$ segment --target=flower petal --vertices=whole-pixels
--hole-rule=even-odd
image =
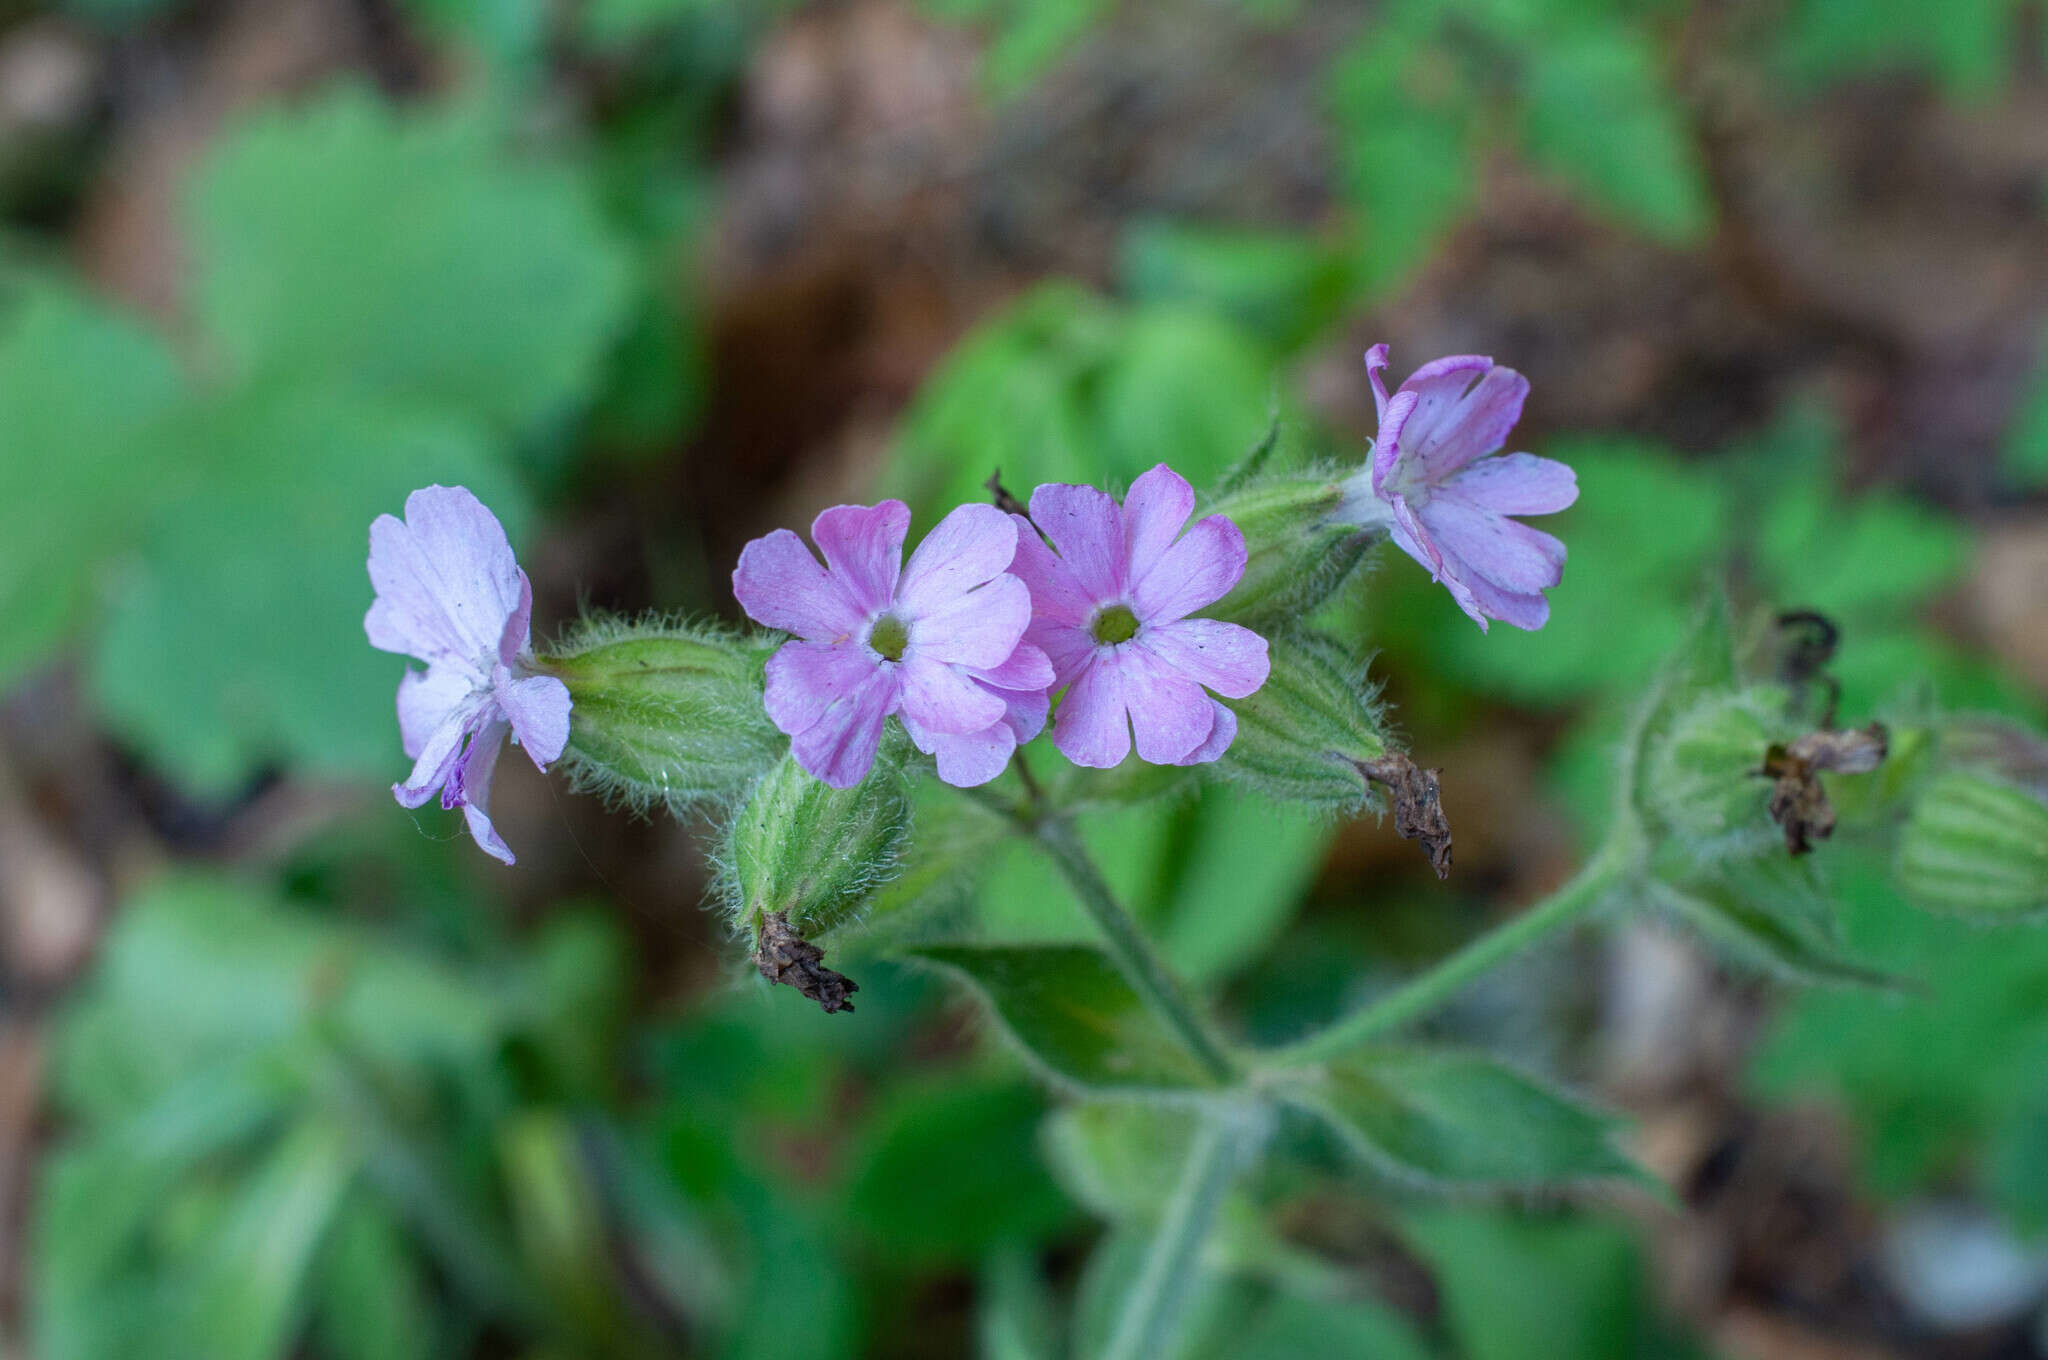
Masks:
[[[382,650],[412,655],[429,662],[448,660],[476,668],[495,652],[506,624],[520,602],[522,577],[501,524],[466,488],[434,485],[414,491],[407,499],[404,520],[382,514],[371,524],[368,572],[378,596],[364,619],[370,644]]]
[[[1214,703],[1198,684],[1147,650],[1130,646],[1118,649],[1123,675],[1123,694],[1140,758],[1152,764],[1177,764],[1197,749],[1211,736],[1215,721]]]
[[[1118,657],[1097,654],[1067,688],[1054,719],[1053,738],[1056,747],[1077,765],[1093,768],[1110,768],[1120,764],[1131,748],[1130,730],[1124,703],[1124,681]]]
[[[1182,766],[1191,766],[1213,762],[1225,753],[1233,741],[1238,729],[1238,722],[1233,711],[1218,701],[1211,699],[1214,709],[1214,724],[1209,738],[1188,755],[1172,763]]]
[[[466,705],[450,714],[444,722],[429,735],[421,747],[411,774],[405,781],[392,786],[393,796],[404,807],[417,808],[429,800],[452,776],[463,750],[464,740],[478,724],[479,705]]]
[[[1026,631],[1024,644],[1036,647],[1044,653],[1053,667],[1054,679],[1050,688],[1056,689],[1065,686],[1087,665],[1096,652],[1098,645],[1085,628],[1042,619],[1035,619]]]
[[[1401,438],[1403,428],[1414,411],[1419,399],[1416,393],[1404,389],[1396,392],[1381,411],[1377,436],[1372,453],[1371,485],[1375,495],[1384,497],[1389,494],[1388,484],[1404,460]]]
[[[1179,619],[1225,596],[1242,579],[1248,557],[1243,533],[1225,516],[1213,515],[1196,523],[1157,560],[1145,577],[1135,583],[1130,593],[1132,608],[1142,623],[1163,623]]]
[[[1377,420],[1384,426],[1389,399],[1383,375],[1390,365],[1390,346],[1385,343],[1379,343],[1370,347],[1366,352],[1364,360],[1375,399]]]
[[[1098,604],[1119,598],[1126,586],[1126,552],[1122,517],[1113,498],[1096,487],[1056,483],[1041,485],[1031,495],[1031,518],[1049,539],[1091,603]]]
[[[443,664],[421,672],[408,669],[398,685],[396,705],[404,755],[417,759],[432,735],[450,721],[463,722],[474,709],[471,700],[476,688],[475,678],[463,667]]]
[[[1514,370],[1494,365],[1487,356],[1461,355],[1442,358],[1425,365],[1402,384],[1402,391],[1416,392],[1419,401],[1400,429],[1398,440],[1403,460],[1415,465],[1423,480],[1439,483],[1476,458],[1500,449],[1521,413],[1530,387],[1525,377]]]
[[[866,617],[844,586],[821,565],[795,533],[780,528],[745,545],[732,578],[734,595],[742,608],[756,622],[815,642],[830,642],[859,633]]]
[[[814,519],[811,535],[824,555],[827,566],[844,591],[865,616],[884,611],[895,596],[902,565],[902,550],[910,520],[909,508],[900,500],[886,500],[874,506],[844,505],[827,508]]]
[[[834,788],[851,788],[870,772],[879,746],[883,725],[899,692],[894,676],[879,668],[867,681],[829,707],[820,720],[792,738],[792,754],[805,770]]]
[[[919,657],[980,668],[1000,666],[1012,656],[1031,622],[1032,604],[1029,588],[1017,577],[1004,573],[978,588],[957,596],[912,621],[906,660]]]
[[[1127,581],[1141,581],[1174,541],[1193,512],[1196,496],[1190,483],[1162,462],[1137,478],[1125,498],[1121,510],[1126,544]]]
[[[1017,745],[1021,746],[1035,739],[1044,730],[1050,706],[1050,693],[1046,690],[1022,691],[1006,690],[999,693],[1006,706],[1004,722],[1010,729]]]
[[[525,572],[521,569],[518,573],[519,594],[512,613],[508,616],[501,630],[497,647],[498,660],[501,665],[511,666],[527,651],[530,641],[530,624],[532,605],[532,592],[530,582]]]
[[[1043,691],[1053,685],[1056,675],[1050,659],[1042,649],[1032,644],[1020,642],[1009,658],[995,668],[968,668],[971,675],[997,689],[1016,691]]]
[[[905,714],[904,725],[914,744],[935,758],[940,780],[957,787],[974,787],[989,782],[1002,773],[1017,745],[1013,731],[1005,722],[999,721],[972,734],[948,734],[931,732]]]
[[[1522,452],[1476,460],[1443,483],[1438,494],[1442,497],[1452,497],[1486,510],[1505,515],[1545,514],[1560,511],[1574,503],[1578,494],[1575,471],[1564,463]]]
[[[1266,681],[1270,666],[1267,640],[1246,627],[1209,619],[1187,619],[1145,630],[1133,643],[1153,654],[1162,663],[1200,685],[1231,698],[1243,698],[1257,691]]]
[[[501,665],[498,669],[500,677],[494,687],[495,698],[518,741],[536,766],[543,770],[561,755],[569,735],[572,700],[566,685],[554,676],[539,675],[513,680],[508,670]]]
[[[765,708],[778,730],[794,737],[819,722],[834,704],[847,699],[883,669],[883,664],[862,644],[848,642],[838,644],[791,641],[776,651],[766,663]]]
[[[1006,707],[995,692],[969,678],[962,670],[927,657],[907,657],[898,668],[902,697],[902,713],[930,731],[945,734],[973,733],[1001,721]]]
[[[934,527],[913,553],[894,596],[914,618],[947,607],[963,595],[989,581],[1011,565],[1019,532],[1011,518],[991,504],[969,503],[955,508]]]
[[[1017,532],[1016,550],[1008,572],[1025,582],[1032,596],[1034,616],[1078,626],[1086,624],[1097,602],[1084,590],[1072,569],[1048,548],[1031,522],[1021,516],[1012,516]]]
[[[1416,511],[1441,553],[1453,554],[1472,570],[1511,593],[1526,594],[1558,585],[1566,557],[1565,545],[1553,536],[1509,518],[1449,497],[1436,497]]]
[[[495,827],[488,812],[496,765],[508,726],[502,721],[486,725],[473,741],[459,773],[460,800],[469,832],[480,848],[505,865],[514,865],[515,857]]]

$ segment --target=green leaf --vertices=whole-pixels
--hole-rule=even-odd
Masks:
[[[1433,1352],[1409,1321],[1389,1306],[1365,1299],[1315,1299],[1281,1293],[1259,1312],[1249,1324],[1232,1330],[1226,1349],[1213,1352],[1219,1360],[1300,1360],[1304,1356],[1369,1357],[1373,1360],[1433,1360]]]
[[[344,88],[290,109],[259,114],[230,132],[204,168],[191,203],[189,230],[198,258],[197,311],[229,372],[243,379],[282,375],[364,387],[392,399],[427,402],[517,433],[575,403],[588,391],[623,316],[629,267],[575,178],[557,168],[510,161],[494,147],[500,130],[475,108],[421,113],[397,110],[361,90]]]
[[[984,1360],[1058,1360],[1061,1355],[1055,1303],[1031,1253],[1021,1247],[1011,1246],[993,1252],[983,1267],[978,1294],[980,1309],[977,1321],[978,1355]]]
[[[2037,490],[2048,485],[2048,337],[2044,337],[2042,352],[2006,436],[2003,451],[2003,464],[2007,473],[2020,487]]]
[[[358,1193],[345,1200],[323,1246],[311,1285],[323,1352],[342,1360],[426,1360],[437,1352],[437,1320],[415,1255],[396,1222],[370,1199]]]
[[[967,1264],[1003,1241],[1040,1241],[1072,1223],[1074,1211],[1044,1172],[1036,1152],[1036,1135],[1045,1100],[1028,1085],[1013,1080],[979,1080],[964,1084],[956,1078],[941,1084],[922,1084],[893,1094],[868,1129],[852,1158],[853,1168],[846,1194],[846,1220],[887,1260],[911,1269]]]
[[[1537,163],[1553,171],[1585,197],[1659,239],[1678,244],[1694,244],[1706,234],[1712,220],[1708,194],[1675,94],[1665,85],[1647,37],[1616,24],[1588,25],[1549,38],[1529,56],[1525,114],[1528,151]]]
[[[150,507],[170,488],[172,463],[151,445],[160,422],[182,393],[177,367],[161,342],[137,326],[54,284],[33,284],[0,318],[0,689],[62,642],[95,593],[95,572],[110,556],[132,544]]]
[[[1940,80],[1955,95],[1983,97],[1993,92],[2014,69],[2016,10],[2013,0],[1956,0],[1934,8],[1910,0],[1796,0],[1776,30],[1777,64],[1784,77],[1808,90],[1848,77],[1898,70],[1925,70]]]
[[[1120,249],[1120,273],[1131,296],[1141,303],[1187,303],[1232,320],[1282,351],[1290,351],[1310,340],[1336,318],[1350,291],[1350,265],[1341,256],[1314,238],[1291,232],[1223,228],[1190,221],[1153,220],[1137,223],[1124,234]]]
[[[1047,1158],[1066,1193],[1099,1216],[1110,1220],[1146,1222],[1156,1218],[1173,1194],[1196,1132],[1196,1116],[1189,1111],[1143,1102],[1089,1101],[1066,1104],[1046,1118],[1044,1135]]]
[[[1774,851],[1754,859],[1730,861],[1677,884],[1656,881],[1648,890],[1649,900],[1701,934],[1740,965],[1789,982],[1811,985],[1827,984],[1899,989],[1903,980],[1844,955],[1839,942],[1832,903],[1808,862]]]
[[[1107,0],[1016,0],[1007,8],[1005,21],[989,46],[984,58],[984,78],[991,92],[999,98],[1015,96],[1065,54],[1107,10]]]
[[[1044,481],[1126,485],[1157,462],[1166,461],[1199,487],[1214,480],[1260,438],[1268,426],[1273,371],[1269,357],[1249,336],[1213,315],[1185,305],[1157,304],[1123,309],[1069,282],[1044,284],[977,328],[927,380],[905,422],[903,440],[884,484],[930,515],[968,500],[987,500],[986,478],[999,468],[1006,484],[1023,496]]]
[[[1613,1146],[1618,1122],[1488,1057],[1477,1054],[1422,1048],[1387,1048],[1364,1053],[1330,1065],[1310,1081],[1280,1089],[1280,1097],[1319,1117],[1349,1150],[1377,1173],[1434,1188],[1517,1190],[1619,1180],[1655,1188],[1651,1177]]]
[[[1373,26],[1330,68],[1328,92],[1345,192],[1364,220],[1357,266],[1360,286],[1380,294],[1396,288],[1424,261],[1475,200],[1479,96],[1453,53],[1408,16],[1427,17],[1427,7],[1396,12],[1403,20]]]
[[[158,1354],[202,1360],[268,1360],[285,1353],[308,1308],[307,1281],[317,1250],[355,1172],[358,1154],[344,1134],[329,1126],[310,1121],[294,1129],[272,1151],[256,1174],[235,1193],[183,1292],[173,1329]]]
[[[204,491],[164,506],[146,537],[142,557],[123,584],[91,668],[92,691],[114,729],[198,792],[225,794],[262,766],[284,761],[313,771],[390,779],[405,772],[391,700],[407,662],[368,647],[361,622],[372,595],[364,568],[368,525],[378,514],[399,512],[410,489],[433,482],[467,485],[504,520],[516,540],[526,507],[473,427],[326,386],[254,390],[191,408],[157,459],[209,472]]]
[[[1409,1216],[1405,1234],[1434,1270],[1447,1326],[1466,1360],[1525,1360],[1532,1356],[1569,1356],[1576,1360],[1626,1360],[1663,1351],[1644,1348],[1644,1291],[1639,1254],[1623,1228],[1583,1219],[1546,1219],[1495,1213],[1439,1210]]]
[[[1030,1062],[1052,1079],[1096,1091],[1188,1091],[1210,1086],[1202,1068],[1148,1009],[1101,952],[1089,946],[951,945],[921,947],[912,954],[954,970],[978,992]]]

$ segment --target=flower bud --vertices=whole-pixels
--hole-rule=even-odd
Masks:
[[[1908,899],[1928,910],[1988,918],[2009,918],[2048,909],[2048,807],[2031,794],[1978,771],[1955,768],[1938,775],[1919,790],[1900,839],[1895,869],[1897,885]]]
[[[1754,850],[1778,834],[1765,812],[1771,786],[1757,775],[1767,748],[1790,735],[1784,716],[1786,695],[1772,686],[1738,692],[1708,693],[1674,716],[1667,728],[1651,740],[1645,767],[1643,794],[1649,810],[1659,823],[1700,850]]]
[[[1336,478],[1308,472],[1258,479],[1221,497],[1208,511],[1228,517],[1244,534],[1249,559],[1241,582],[1209,613],[1218,618],[1254,626],[1297,620],[1326,601],[1362,561],[1375,535],[1357,525],[1334,522],[1330,517],[1342,497]]]
[[[1377,690],[1366,678],[1366,664],[1337,641],[1319,634],[1281,632],[1269,637],[1270,674],[1264,685],[1248,698],[1232,702],[1238,721],[1237,736],[1219,764],[1222,771],[1278,799],[1309,803],[1344,812],[1356,811],[1368,797],[1369,781],[1363,766],[1384,756],[1388,748],[1380,732]]]
[[[748,794],[728,829],[723,864],[739,918],[752,924],[767,914],[782,914],[792,929],[807,937],[823,934],[851,918],[875,889],[897,873],[913,816],[900,738],[885,740],[871,774],[853,788],[835,789],[803,770],[793,757],[785,756]]]
[[[769,720],[762,703],[762,670],[767,650],[721,630],[626,626],[601,627],[560,654],[541,659],[540,668],[567,684],[573,703],[567,759],[579,786],[605,793],[641,810],[659,804],[677,812],[695,803],[733,799],[776,760],[788,743]]]

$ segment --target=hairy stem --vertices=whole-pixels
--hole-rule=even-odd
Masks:
[[[1576,875],[1550,896],[1462,948],[1423,973],[1321,1032],[1266,1056],[1280,1066],[1306,1065],[1331,1059],[1430,1013],[1479,977],[1582,918],[1634,869],[1639,852],[1633,824],[1624,821]]]
[[[1237,1064],[1132,917],[1122,908],[1069,821],[1048,816],[1027,828],[1054,860],[1102,935],[1107,952],[1138,995],[1178,1038],[1218,1084],[1232,1084],[1240,1075]]]
[[[1142,1360],[1168,1354],[1200,1264],[1200,1254],[1239,1166],[1245,1133],[1223,1117],[1205,1120],[1191,1147],[1179,1181],[1149,1243],[1139,1273],[1122,1300],[1100,1360]]]

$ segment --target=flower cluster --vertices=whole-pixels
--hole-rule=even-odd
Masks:
[[[892,715],[945,782],[966,788],[992,781],[1050,723],[1052,742],[1075,765],[1114,768],[1134,750],[1145,763],[1187,766],[1217,761],[1237,738],[1240,715],[1225,703],[1259,692],[1273,664],[1265,637],[1241,623],[1197,615],[1228,597],[1247,573],[1247,539],[1228,514],[1194,518],[1195,489],[1164,463],[1138,477],[1122,502],[1089,485],[1045,484],[1032,492],[1026,515],[985,504],[961,505],[945,516],[905,559],[911,512],[902,501],[829,508],[814,519],[811,546],[785,528],[748,543],[733,574],[734,597],[753,621],[791,636],[767,659],[762,704],[800,767],[834,789],[854,788],[870,774]],[[439,791],[444,808],[461,807],[480,846],[509,865],[513,858],[487,813],[496,759],[509,734],[543,770],[570,744],[573,665],[536,662],[530,650],[531,590],[496,519],[466,489],[431,486],[409,496],[404,519],[382,516],[372,526],[369,573],[378,595],[365,621],[371,644],[427,663],[402,677],[396,699],[402,741],[416,768],[393,794],[414,808]],[[1483,630],[1491,619],[1541,628],[1566,555],[1561,542],[1512,518],[1564,509],[1577,497],[1571,468],[1527,453],[1499,454],[1527,396],[1527,380],[1481,356],[1450,356],[1422,366],[1389,397],[1385,344],[1365,356],[1379,411],[1379,436],[1368,463],[1338,484],[1324,478],[1301,507],[1283,494],[1279,524],[1253,511],[1263,554],[1292,543],[1317,552],[1331,529],[1385,533],[1433,574]],[[1223,611],[1266,627],[1254,606],[1234,599]]]
[[[910,513],[902,502],[828,508],[812,524],[822,566],[794,533],[780,529],[746,546],[733,577],[735,597],[754,621],[795,635],[768,662],[766,707],[803,768],[835,788],[858,784],[873,764],[886,717],[896,713],[915,746],[934,756],[941,779],[961,787],[986,783],[1002,771],[1015,748],[1044,729],[1054,696],[1064,691],[1052,720],[1054,745],[1079,765],[1114,767],[1136,746],[1141,759],[1162,765],[1212,762],[1228,747],[1236,729],[1235,717],[1207,691],[1242,699],[1264,683],[1268,666],[1265,639],[1238,625],[1188,617],[1228,593],[1245,571],[1244,538],[1228,520],[1214,515],[1182,532],[1195,507],[1189,482],[1162,464],[1138,478],[1122,506],[1095,488],[1053,483],[1032,493],[1029,518],[980,504],[957,507],[902,561]]]

